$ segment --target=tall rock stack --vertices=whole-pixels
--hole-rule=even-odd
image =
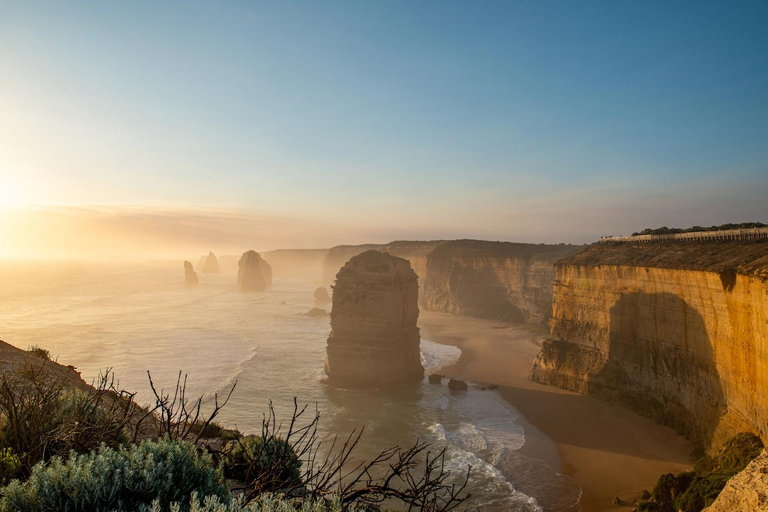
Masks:
[[[198,284],[199,280],[196,272],[194,271],[192,263],[188,261],[184,261],[185,279],[185,284]]]
[[[349,388],[367,388],[392,387],[407,381],[421,380],[424,371],[420,361],[418,318],[418,278],[407,260],[374,250],[369,250],[350,259],[337,275],[333,291],[331,321],[332,330],[328,339],[325,371],[331,384]]]
[[[202,270],[203,273],[211,273],[216,274],[220,273],[219,263],[216,257],[213,252],[209,252],[209,254],[204,263]]]
[[[272,276],[271,267],[261,257],[257,252],[250,250],[243,254],[239,262],[238,279],[238,283],[241,291],[264,291],[271,286]]]

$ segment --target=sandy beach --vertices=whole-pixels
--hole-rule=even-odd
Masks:
[[[523,415],[517,422],[525,428],[526,442],[523,450],[526,455],[542,459],[552,467],[575,480],[583,489],[581,505],[584,511],[626,511],[634,508],[631,504],[643,490],[652,490],[661,473],[690,470],[690,444],[671,429],[661,426],[626,409],[571,392],[531,382],[527,377],[532,362],[539,350],[541,340],[548,335],[546,328],[537,328],[431,312],[422,312],[419,321],[423,339],[459,347],[463,355],[456,364],[441,370],[444,375],[480,383],[499,385],[501,394]],[[614,498],[622,500],[627,505],[614,505]]]

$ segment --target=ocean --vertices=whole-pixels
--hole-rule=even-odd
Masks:
[[[137,392],[137,400],[144,404],[151,400],[147,371],[157,386],[172,391],[180,371],[188,377],[187,395],[202,396],[209,407],[214,394],[224,395],[237,383],[233,396],[218,418],[222,425],[257,434],[271,400],[280,420],[289,421],[295,399],[321,414],[320,432],[325,438],[337,433],[343,438],[355,429],[365,428],[356,456],[368,459],[389,446],[411,446],[417,438],[446,449],[448,467],[456,476],[465,474],[468,463],[472,468],[468,490],[473,494],[469,504],[487,511],[539,511],[569,512],[578,510],[580,487],[542,462],[519,453],[526,440],[523,428],[515,422],[520,414],[495,391],[450,392],[446,387],[424,383],[393,390],[342,390],[325,385],[323,367],[330,319],[305,316],[315,305],[312,293],[318,284],[277,278],[271,290],[263,293],[239,293],[235,274],[200,274],[200,285],[184,285],[182,263],[20,262],[0,259],[0,339],[23,349],[36,345],[49,350],[60,364],[74,365],[89,382],[109,367],[118,378],[121,388]],[[421,339],[422,359],[428,375],[459,359],[460,349]]]

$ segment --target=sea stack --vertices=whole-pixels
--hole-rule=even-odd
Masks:
[[[185,281],[186,284],[198,284],[199,280],[196,272],[194,271],[192,263],[188,261],[184,261]]]
[[[314,298],[316,302],[321,303],[326,303],[331,302],[331,298],[328,293],[325,287],[318,287],[314,293]]]
[[[206,259],[202,269],[202,273],[207,273],[216,274],[220,273],[220,270],[218,260],[213,252],[209,252],[209,254]]]
[[[336,282],[333,288],[331,323],[332,330],[328,339],[325,371],[332,385],[348,388],[376,388],[393,387],[408,381],[417,381],[423,378],[419,347],[420,337],[417,325],[418,313],[418,278],[407,260],[374,250],[370,250],[351,258],[336,276]]]
[[[257,252],[250,250],[243,254],[239,262],[238,278],[238,282],[241,291],[264,291],[270,287],[272,279],[271,267],[261,257]]]

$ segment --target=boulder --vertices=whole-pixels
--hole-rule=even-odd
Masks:
[[[449,389],[453,390],[462,391],[466,391],[468,388],[467,384],[463,381],[462,380],[450,379],[448,385]]]
[[[409,381],[421,381],[424,372],[420,359],[418,319],[418,279],[407,260],[371,249],[351,258],[337,275],[333,290],[331,320],[332,330],[328,339],[325,369],[330,384],[350,388],[372,388],[393,387]]]
[[[185,284],[198,284],[199,280],[196,272],[194,271],[192,263],[188,261],[184,261],[185,279]]]
[[[328,293],[325,287],[318,287],[314,293],[314,298],[316,302],[321,303],[326,303],[331,302],[331,298]]]
[[[202,268],[202,273],[219,274],[220,272],[219,263],[214,253],[210,251]]]
[[[429,375],[428,380],[430,384],[441,384],[443,376],[439,374],[433,374]]]
[[[241,291],[264,291],[271,286],[271,270],[268,265],[257,252],[251,250],[243,253],[239,263],[238,278],[238,283]]]
[[[324,317],[328,316],[328,312],[326,310],[319,308],[312,308],[304,315],[311,317]]]

